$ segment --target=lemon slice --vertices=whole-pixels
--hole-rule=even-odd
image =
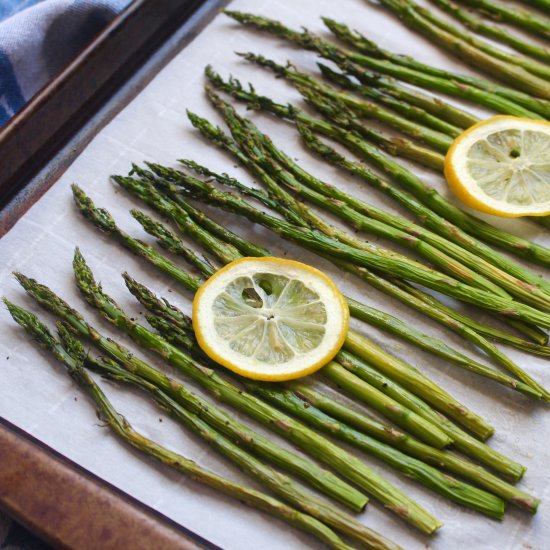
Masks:
[[[349,310],[343,297],[331,279],[317,269],[299,262],[272,257],[239,259],[225,266],[204,283],[195,296],[193,303],[193,326],[199,346],[213,360],[239,374],[252,379],[273,381],[290,380],[310,374],[323,366],[333,358],[342,346],[348,330]]]
[[[467,205],[480,211],[504,217],[543,216],[550,214],[550,122],[509,116],[496,116],[473,126],[457,137],[446,155],[444,168],[446,179],[456,195]]]

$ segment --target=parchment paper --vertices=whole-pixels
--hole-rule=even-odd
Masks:
[[[251,67],[233,54],[234,50],[259,52],[281,62],[291,59],[300,69],[315,69],[315,55],[288,46],[278,40],[245,30],[221,14],[152,81],[150,85],[97,136],[67,172],[0,242],[0,289],[13,301],[30,307],[51,323],[52,318],[38,309],[9,275],[16,269],[47,284],[86,315],[102,331],[127,342],[81,301],[74,285],[70,261],[77,244],[106,289],[131,313],[140,317],[143,312],[125,289],[120,273],[125,270],[188,311],[191,296],[103,236],[76,212],[68,185],[77,181],[99,205],[107,207],[121,226],[134,235],[150,241],[127,211],[138,203],[109,181],[109,174],[126,174],[132,162],[151,160],[174,165],[177,158],[191,158],[250,182],[250,177],[230,159],[204,142],[186,120],[185,108],[219,122],[203,94],[203,67],[209,62],[226,78],[230,72],[244,81],[252,81],[258,90],[282,101],[300,101],[297,92],[262,69]],[[55,361],[35,347],[2,307],[0,313],[0,414],[97,475],[225,549],[317,548],[317,542],[276,521],[191,482],[124,446],[97,421],[93,407]],[[372,501],[360,520],[408,548],[547,549],[550,538],[550,481],[549,466],[550,413],[546,408],[363,325],[358,326],[377,343],[422,370],[497,427],[491,445],[529,467],[521,487],[544,499],[538,515],[532,518],[510,507],[502,524],[447,502],[358,451],[351,450],[445,522],[443,529],[432,539],[418,535]],[[271,15],[297,29],[302,24],[327,35],[318,16],[326,15],[346,22],[368,34],[384,46],[431,63],[467,71],[365,0],[297,0],[293,2],[237,0],[231,8]],[[233,479],[255,485],[217,457],[199,441],[166,418],[140,394],[102,382],[109,396],[135,427],[160,442]],[[267,245],[273,252],[312,263],[333,275],[344,292],[396,315],[425,332],[444,338],[454,347],[475,355],[476,351],[464,347],[461,340],[399,304],[347,276],[320,259],[274,237],[270,232],[230,215],[216,212],[217,219]],[[383,197],[310,156],[302,147],[292,126],[254,114],[253,118],[284,149],[318,175],[380,205],[394,209]],[[550,388],[550,366],[542,360],[507,349],[507,353]],[[492,220],[496,223],[549,246],[550,239],[528,222]],[[448,195],[441,178],[426,172],[424,177]],[[146,355],[156,365],[162,365],[156,357]]]

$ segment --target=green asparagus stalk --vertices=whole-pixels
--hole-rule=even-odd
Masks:
[[[306,402],[321,410],[330,416],[356,428],[360,431],[397,448],[408,454],[436,467],[445,469],[477,485],[525,511],[535,513],[539,504],[539,500],[488,472],[482,468],[448,451],[437,450],[388,425],[384,424],[333,399],[298,380],[287,385]]]
[[[526,373],[520,373],[520,367],[514,363],[510,364],[510,359],[473,329],[469,325],[484,331],[491,337],[501,337],[503,341],[516,347],[542,356],[547,358],[549,351],[546,346],[538,346],[520,339],[516,342],[513,336],[488,326],[474,323],[467,317],[454,311],[437,300],[407,284],[396,281],[390,282],[376,276],[362,268],[358,268],[350,264],[335,262],[339,267],[363,280],[375,288],[395,298],[404,304],[437,321],[444,326],[477,346],[496,362],[511,372],[517,371],[523,377],[527,377]],[[491,379],[498,378],[500,383],[528,395],[546,395],[546,391],[540,391],[536,382],[532,386],[525,384],[517,379],[500,373],[495,375],[495,371],[482,373],[478,365],[460,365],[466,369]],[[348,300],[348,305],[356,318],[363,319],[361,309],[355,307],[354,303]],[[439,355],[438,351],[429,347],[433,354]],[[421,342],[416,342],[417,347],[423,347]],[[407,340],[411,337],[410,330],[406,338]]]
[[[438,529],[440,525],[439,521],[373,471],[361,461],[308,428],[224,379],[208,368],[195,365],[190,357],[158,335],[133,321],[107,296],[95,282],[91,272],[78,252],[75,256],[74,269],[78,286],[83,296],[90,304],[99,309],[106,318],[129,335],[138,344],[161,355],[168,363],[180,370],[207,390],[212,392],[222,400],[250,415],[296,445],[339,471],[344,476],[379,500],[391,511],[423,532],[429,534]]]
[[[317,231],[295,226],[256,209],[244,201],[230,194],[219,191],[207,183],[198,181],[181,173],[180,184],[189,191],[194,191],[199,199],[207,200],[228,210],[247,217],[250,221],[263,225],[286,239],[294,241],[316,252],[326,253],[338,259],[382,271],[423,285],[451,296],[503,315],[518,318],[528,323],[550,328],[550,316],[526,305],[500,297],[459,282],[454,279],[426,269],[417,268],[410,262],[403,262],[392,255],[378,254],[359,249],[329,237]]]
[[[498,112],[520,116],[527,116],[512,112],[507,112],[503,110],[525,111],[529,112],[531,118],[549,117],[550,113],[550,102],[546,99],[535,97],[520,90],[496,84],[483,78],[452,72],[423,63],[409,56],[396,54],[383,49],[357,31],[353,32],[346,26],[324,17],[324,22],[337,37],[354,48],[356,53],[345,52],[351,61],[373,70],[373,58],[386,63],[378,66],[379,72],[386,73],[414,84],[460,97],[460,94],[451,88],[444,89],[444,79],[451,79],[471,92],[471,89],[477,90],[475,94],[464,94],[463,98],[472,100],[480,104],[491,107],[487,102],[483,103],[485,95],[494,96],[505,101],[502,105],[494,104],[492,108]],[[324,56],[330,56],[334,60],[336,54],[325,49]]]
[[[440,71],[446,75],[434,76],[425,70],[416,70],[395,62],[384,59],[379,59],[364,54],[340,49],[331,43],[323,40],[306,30],[302,32],[293,31],[279,22],[255,15],[226,10],[225,13],[242,24],[253,27],[258,30],[265,31],[285,39],[305,48],[318,52],[321,56],[336,62],[350,61],[370,70],[390,76],[422,88],[426,88],[479,103],[500,113],[533,118],[539,118],[542,113],[528,108],[501,95],[505,93],[546,111],[550,115],[550,107],[541,100],[505,87],[493,85],[482,79],[452,74],[448,72],[436,69],[430,69],[434,71]],[[487,82],[486,90],[478,87],[482,82]]]
[[[131,237],[117,226],[108,212],[103,209],[96,209],[92,202],[76,184],[72,184],[72,190],[74,199],[83,215],[86,217],[93,217],[95,225],[102,231],[115,240],[139,256],[145,259],[163,271],[169,274],[180,283],[187,288],[197,288],[202,284],[202,280],[188,273],[180,271],[177,266],[163,256],[157,253],[154,248],[136,239]]]
[[[490,517],[500,519],[504,511],[503,501],[498,497],[475,488],[467,484],[440,472],[436,469],[362,433],[328,416],[320,410],[301,400],[291,390],[279,389],[275,385],[267,386],[251,382],[246,384],[247,388],[279,408],[322,431],[338,438],[387,463],[407,476],[453,501],[476,510]]]
[[[271,70],[276,74],[283,77],[294,83],[311,88],[326,96],[340,101],[354,111],[365,117],[380,121],[426,144],[440,152],[445,153],[454,140],[446,134],[429,128],[403,117],[384,107],[371,101],[360,99],[355,96],[340,92],[332,87],[322,83],[293,67],[280,65],[260,55],[247,53],[240,55],[249,61]],[[210,79],[217,77],[208,65],[205,70]]]
[[[237,259],[240,255],[239,249],[234,246],[223,242],[207,233],[200,230],[200,228],[190,215],[176,203],[159,194],[150,186],[142,188],[142,199],[162,214],[173,220],[175,224],[182,233],[191,237],[198,241],[203,246],[227,257]],[[73,188],[73,193],[76,202],[78,197]],[[122,185],[125,182],[117,182]]]
[[[386,91],[369,86],[362,85],[354,82],[347,75],[342,72],[338,72],[324,64],[319,62],[317,64],[323,76],[329,81],[340,86],[346,90],[354,92],[361,96],[368,98],[383,104],[411,120],[415,120],[433,129],[452,137],[456,137],[462,133],[463,128],[449,123],[429,113],[426,109],[419,107],[412,103],[391,95]]]
[[[194,340],[185,315],[166,300],[157,298],[151,291],[124,273],[127,287],[140,303],[154,315],[146,317],[148,321],[168,341],[189,351],[195,359],[204,363],[204,355]],[[443,448],[453,441],[435,425],[426,421],[414,412],[407,409],[394,400],[362,380],[356,378],[350,382],[361,388],[362,394],[362,400],[389,419],[427,443],[437,448]],[[327,376],[342,376],[353,377],[334,361],[322,368],[321,373]],[[207,357],[205,363],[210,364]]]
[[[197,225],[203,226],[205,230],[209,232],[213,237],[231,244],[242,254],[246,256],[260,256],[268,254],[267,250],[263,247],[248,241],[221,225],[206,216],[203,212],[184,201],[176,200],[177,204],[194,220]]]
[[[430,408],[424,401],[385,375],[377,368],[381,365],[371,353],[363,353],[369,348],[362,349],[359,338],[358,347],[349,344],[346,349],[341,351],[337,358],[341,366],[378,389],[404,406],[431,421],[435,423],[439,422],[438,426],[450,436],[456,449],[470,457],[488,466],[493,470],[509,479],[516,481],[522,477],[526,470],[524,466],[499,453],[487,445],[466,433],[444,416]],[[346,384],[347,390],[362,401],[362,388],[354,382],[354,378],[346,379],[342,376],[338,381],[333,380],[337,385]],[[376,370],[369,365],[376,365]],[[382,359],[377,352],[378,359]],[[388,366],[392,363],[391,359]]]
[[[197,241],[206,248],[213,251],[216,256],[235,259],[239,253],[250,256],[259,256],[268,254],[266,249],[248,241],[206,216],[201,211],[184,201],[180,201],[176,199],[174,203],[190,217],[193,222],[193,231],[182,231],[183,233]],[[143,193],[141,199],[161,212],[166,213],[162,198],[153,188],[149,187],[150,196]],[[134,164],[129,176],[137,173],[146,179],[152,175]],[[202,234],[199,224],[205,227],[207,233]],[[120,184],[124,187],[124,180]],[[225,248],[221,241],[225,241]],[[207,265],[204,272],[208,271]],[[213,242],[217,246],[211,246]]]
[[[314,497],[300,485],[287,476],[266,465],[241,448],[243,438],[255,436],[254,432],[239,424],[231,421],[228,416],[212,415],[209,410],[212,405],[205,403],[191,393],[187,400],[181,398],[182,392],[177,390],[181,384],[172,379],[167,379],[161,372],[155,371],[164,383],[159,385],[138,376],[132,371],[132,364],[121,365],[111,360],[98,360],[84,354],[83,360],[85,366],[111,379],[133,385],[151,395],[155,401],[189,429],[196,433],[221,454],[226,457],[242,470],[301,511],[310,515],[339,532],[353,538],[369,547],[373,544],[379,544],[383,541],[373,540],[373,533],[367,528],[349,515]],[[236,444],[211,427],[224,425],[223,432],[230,432]],[[70,338],[69,346],[74,347],[74,340],[68,331],[61,326],[62,339]],[[227,428],[228,424],[236,424],[238,429],[232,431]],[[84,353],[80,344],[80,357]],[[186,405],[191,400],[190,406]],[[173,399],[170,394],[175,395]],[[214,416],[214,420],[209,419]],[[365,497],[360,498],[365,501]]]
[[[495,78],[536,97],[548,99],[550,95],[548,79],[550,75],[550,67],[517,55],[510,54],[468,33],[462,29],[458,29],[440,18],[433,12],[422,8],[410,0],[382,0],[382,4],[390,10],[409,26],[416,30],[463,61],[479,69],[483,69]]]
[[[395,286],[406,292],[409,296],[413,298],[414,307],[419,310],[434,318],[441,314],[459,324],[457,328],[461,325],[468,327],[484,337],[516,348],[540,356],[545,357],[549,356],[550,348],[546,345],[535,344],[488,325],[480,323],[465,315],[456,311],[431,295],[421,291],[415,287],[406,283],[399,281],[395,281]],[[418,304],[416,300],[420,300],[423,304]],[[451,323],[449,320],[449,328],[451,328]],[[435,314],[432,310],[436,310]]]
[[[465,453],[490,466],[494,469],[513,479],[518,479],[523,473],[525,469],[520,465],[501,455],[492,449],[480,443],[476,440],[455,427],[448,426],[444,428],[449,431],[453,430],[458,439],[458,446]],[[378,389],[384,393],[391,392],[392,396],[398,403],[410,405],[416,410],[421,412],[427,415],[426,405],[406,390],[388,378],[374,371],[372,380],[377,384]],[[434,413],[430,415],[437,423],[441,423],[441,417]],[[365,390],[363,386],[356,383],[355,387],[364,392]]]
[[[115,361],[99,360],[84,356],[80,343],[65,331],[62,336],[70,339],[68,345],[78,349],[80,356],[68,352],[35,315],[4,299],[13,318],[44,348],[53,353],[55,357],[67,367],[69,374],[83,386],[92,397],[108,424],[122,439],[160,461],[171,466],[195,480],[201,482],[250,506],[261,509],[280,519],[313,535],[333,548],[350,549],[331,529],[310,515],[298,511],[262,493],[227,480],[187,459],[162,447],[134,431],[126,419],[116,412],[100,388],[83,368],[84,364],[112,378],[136,385],[154,394],[159,403],[190,428],[249,473],[261,479],[285,499],[296,502],[299,508],[308,508],[310,514],[324,515],[324,508],[332,508],[321,501],[314,499],[289,478],[266,466],[223,437],[195,415],[187,411],[155,386],[124,370]],[[392,543],[371,530],[368,548],[398,548]],[[346,515],[334,509],[336,515],[346,519]],[[280,485],[280,489],[274,486],[275,479]],[[355,520],[349,518],[353,524]]]
[[[464,282],[503,296],[511,296],[500,288],[499,284],[522,301],[542,310],[548,310],[550,306],[550,296],[537,289],[524,289],[522,282],[445,239],[421,228],[404,219],[385,212],[340,190],[321,181],[302,169],[288,156],[281,151],[248,120],[247,127],[240,125],[239,132],[254,132],[253,139],[259,140],[259,147],[265,147],[274,158],[302,182],[306,183],[307,187],[277,169],[275,177],[300,195],[352,224],[355,228],[371,232],[415,250],[444,271]],[[256,162],[261,163],[260,153],[248,150],[248,156],[258,158]],[[472,270],[477,270],[485,277],[480,279]],[[234,127],[240,120],[227,121]],[[266,171],[271,167],[267,164]],[[374,223],[381,222],[385,225]]]
[[[545,10],[549,10],[550,8],[550,0],[522,0],[523,3],[530,7],[534,7],[544,11]]]
[[[365,68],[350,62],[341,56],[334,56],[327,53],[326,58],[331,60],[346,74],[354,77],[365,87],[374,87],[395,98],[422,109],[448,123],[460,128],[465,129],[480,121],[476,115],[449,103],[437,96],[427,94],[415,88],[401,84],[394,78],[370,71]]]
[[[208,278],[217,270],[207,258],[186,247],[178,236],[173,233],[163,224],[154,220],[140,210],[132,209],[130,212],[135,219],[141,224],[145,231],[157,238],[159,245],[174,254],[182,257],[188,263],[198,268],[202,276]]]
[[[379,290],[397,298],[405,304],[427,315],[461,335],[467,338],[461,331],[466,331],[470,325],[477,332],[493,339],[534,354],[544,356],[550,356],[550,348],[532,343],[514,336],[510,334],[477,322],[444,306],[431,296],[429,303],[410,295],[404,290],[394,284],[362,268],[357,268],[348,263],[347,268],[357,276],[364,279],[368,272],[367,282]],[[350,311],[356,318],[390,332],[408,341],[437,355],[441,354],[449,347],[442,341],[421,333],[392,316],[346,297]],[[246,195],[251,188],[244,186],[229,176],[213,172],[207,168],[189,160],[182,160],[181,162],[201,175],[214,179],[223,185],[237,188],[240,192]],[[278,204],[262,192],[254,191],[254,197],[273,209],[277,211]],[[448,350],[450,354],[440,355],[451,361],[457,360],[456,350]],[[453,315],[442,315],[439,307],[448,309]],[[521,383],[516,387],[520,391],[525,391],[528,395],[532,390],[527,387],[520,390]],[[414,289],[418,296],[425,295],[420,290]],[[483,349],[481,342],[476,339],[474,343]],[[343,267],[344,262],[337,262],[338,267]],[[438,308],[433,306],[434,302],[439,304]],[[202,216],[207,217],[204,213],[200,212]],[[271,255],[268,250],[265,255]]]
[[[550,251],[546,248],[496,228],[485,222],[459,209],[410,171],[392,160],[374,146],[350,132],[341,129],[334,125],[308,115],[295,107],[278,104],[264,96],[259,96],[252,91],[248,91],[229,82],[225,82],[224,89],[238,99],[246,102],[249,107],[268,111],[279,117],[306,125],[316,132],[322,133],[341,142],[349,148],[357,152],[380,168],[393,179],[398,182],[433,212],[453,223],[469,233],[507,249],[518,255],[544,265],[550,261]],[[545,283],[536,275],[501,256],[498,267],[508,272],[513,269],[512,275],[534,284],[541,284]],[[490,249],[484,253],[489,255]],[[550,290],[550,284],[546,284]]]
[[[189,263],[197,268],[203,276],[208,277],[216,270],[209,260],[185,246],[181,240],[162,224],[158,222],[139,210],[133,209],[131,212],[132,216],[140,223],[145,231],[156,238],[160,246],[173,253],[182,257]]]
[[[354,510],[359,511],[363,509],[368,500],[365,496],[327,470],[321,468],[311,461],[289,451],[235,420],[234,417],[189,391],[180,383],[140,360],[126,348],[103,336],[94,328],[86,323],[79,314],[47,288],[17,273],[18,280],[25,285],[41,305],[66,321],[79,336],[90,340],[103,352],[129,369],[133,373],[158,386],[184,407],[188,408],[243,447],[301,478],[317,489]]]
[[[471,12],[463,9],[452,1],[446,0],[430,0],[436,5],[459,21],[465,26],[475,32],[505,44],[524,54],[548,63],[550,62],[550,51],[542,46],[527,41],[497,25],[487,24],[484,19],[478,17]],[[550,10],[550,2],[546,5],[546,9]]]
[[[502,2],[494,0],[461,0],[464,3],[492,17],[498,21],[506,22],[526,30],[536,36],[542,37],[550,40],[550,20],[538,14],[533,13],[527,10],[509,6]]]
[[[406,456],[400,454],[391,458],[391,453],[384,452],[384,447],[380,448],[375,440],[364,440],[358,432],[354,434],[349,432],[349,427],[342,425],[341,429],[328,417],[320,418],[319,411],[298,411],[298,417],[320,429],[342,438],[346,441],[387,462],[401,471],[407,472],[422,483],[426,483],[430,487],[434,478],[439,479],[440,475],[436,472],[426,472],[421,464],[411,464],[406,460]],[[134,281],[130,281],[133,287],[131,291],[145,305],[151,309],[159,312],[163,317],[156,317],[165,323],[155,323],[160,329],[162,334],[171,341],[178,341],[178,337],[185,340],[185,329],[179,330],[177,316],[172,308],[166,309],[168,305],[159,300],[149,291],[143,287],[133,285]],[[377,398],[373,395],[373,388],[367,385],[358,383],[357,379],[334,361],[322,369],[321,373],[338,382],[343,380],[345,385],[352,385],[360,397],[381,412],[395,409],[400,406],[391,399],[380,409],[376,406]],[[517,504],[532,511],[536,510],[537,501],[531,497],[488,474],[488,482],[497,486],[510,498],[522,498]],[[245,386],[265,398],[280,406],[274,385],[258,384],[245,382]],[[289,391],[285,391],[286,398],[282,401],[308,407],[298,395]],[[465,462],[465,470],[476,477],[480,474],[479,467],[475,467],[471,470],[472,465]],[[388,440],[386,430],[392,434],[392,428],[382,426],[383,439]],[[283,404],[282,409],[296,416],[296,411],[287,407]],[[341,405],[350,415],[355,414],[353,410]],[[461,459],[457,459],[459,470],[461,465]],[[452,454],[450,464],[454,463]],[[298,388],[305,385],[298,383]],[[393,443],[390,436],[389,445]],[[434,448],[427,446],[428,450]],[[428,477],[424,479],[426,473]]]
[[[306,119],[306,124],[298,124],[298,128],[306,145],[318,155],[348,172],[359,177],[369,185],[383,192],[413,214],[434,232],[464,248],[473,254],[478,256],[519,280],[524,281],[523,285],[527,291],[538,288],[546,293],[550,292],[550,284],[530,270],[525,268],[499,253],[435,213],[428,207],[418,200],[410,193],[401,190],[390,182],[381,179],[361,163],[351,161],[338,153],[324,142],[316,138],[310,130],[319,130],[326,135],[341,141],[359,153],[363,152],[364,144],[359,140],[355,139],[348,133],[341,132],[333,126],[327,129],[327,125],[312,124]]]

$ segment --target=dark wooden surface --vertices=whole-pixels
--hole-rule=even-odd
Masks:
[[[41,445],[23,436],[4,424],[0,432],[0,502],[3,510],[22,521],[27,528],[38,534],[55,548],[67,548],[83,550],[109,550],[113,549],[154,550],[170,549],[196,550],[212,546],[190,533],[186,533],[170,522],[157,516],[128,497],[66,462]]]
[[[140,92],[162,67],[196,36],[227,0],[137,0],[108,26],[60,75],[43,90],[0,132],[0,239],[17,221],[55,182],[101,128]],[[91,475],[0,417],[0,507],[32,531],[58,548],[122,548],[151,549],[176,548],[194,549],[214,546]]]

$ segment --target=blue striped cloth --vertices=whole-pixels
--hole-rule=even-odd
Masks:
[[[129,4],[131,0],[0,0],[0,128],[16,113],[45,85],[69,63],[76,55],[114,16]]]

